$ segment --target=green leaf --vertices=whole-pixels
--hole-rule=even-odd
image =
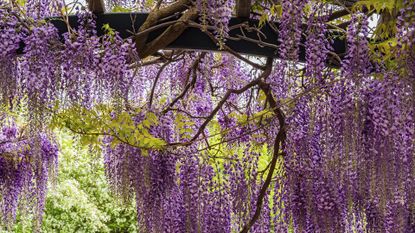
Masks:
[[[112,8],[112,12],[117,13],[127,13],[132,11],[132,9],[117,5]]]
[[[112,37],[116,35],[115,29],[111,28],[109,24],[107,23],[108,24],[104,24],[102,27],[103,30],[105,34],[106,34]]]

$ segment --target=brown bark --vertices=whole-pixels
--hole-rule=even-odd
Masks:
[[[191,8],[182,15],[178,22],[170,26],[158,37],[144,46],[141,50],[137,50],[141,58],[144,58],[152,54],[153,54],[159,50],[164,48],[171,43],[180,36],[187,27],[189,20],[193,20],[197,17],[198,13],[196,8]],[[137,37],[136,40],[137,43]]]
[[[251,4],[251,0],[237,0],[236,3],[236,13],[237,17],[245,18],[249,18],[250,14]]]
[[[256,202],[256,209],[254,214],[250,220],[242,229],[241,233],[248,233],[251,228],[260,217],[261,212],[263,207],[263,202],[268,189],[269,189],[276,166],[279,156],[282,156],[283,153],[279,153],[283,148],[285,142],[286,136],[285,117],[283,112],[278,106],[277,102],[272,95],[270,85],[261,80],[258,84],[260,88],[266,95],[267,101],[272,109],[274,109],[274,113],[276,114],[279,124],[279,129],[276,137],[274,142],[273,155],[269,168],[267,176],[262,186]]]
[[[88,8],[92,13],[97,14],[101,14],[105,12],[105,5],[103,1],[104,0],[88,0]]]
[[[187,9],[191,2],[190,0],[179,0],[174,3],[170,5],[160,9],[157,9],[151,12],[150,13],[144,24],[140,27],[138,32],[140,32],[144,31],[157,24],[157,22],[161,19],[172,15],[178,12],[181,12]],[[136,47],[139,52],[145,47],[145,44],[147,40],[149,33],[140,33],[142,34],[136,36],[135,39]]]

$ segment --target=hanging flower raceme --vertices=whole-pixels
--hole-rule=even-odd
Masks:
[[[306,75],[317,80],[315,81],[321,81],[323,75],[323,71],[326,66],[326,62],[328,58],[328,54],[331,49],[330,43],[326,36],[327,30],[325,22],[324,17],[319,14],[310,16],[308,24],[306,44],[305,43],[306,51]]]
[[[11,228],[15,220],[17,209],[21,208],[22,213],[30,213],[35,215],[35,228],[39,229],[42,222],[42,218],[46,194],[48,177],[55,175],[57,170],[58,149],[56,145],[46,134],[40,133],[28,138],[16,125],[12,124],[9,126],[4,125],[1,132],[0,137],[0,210],[2,217],[0,222],[8,228]],[[25,203],[20,206],[19,203]]]
[[[347,31],[347,53],[342,65],[343,74],[346,78],[353,79],[357,82],[359,82],[358,79],[363,76],[367,76],[371,70],[371,65],[369,59],[370,58],[369,49],[368,32],[369,34],[368,20],[366,15],[357,15],[353,14],[350,24]]]
[[[2,91],[2,100],[10,105],[15,100],[27,99],[27,104],[32,120],[37,121],[46,116],[51,106],[55,105],[57,98],[66,106],[73,104],[79,104],[83,106],[90,107],[98,103],[112,99],[121,102],[129,98],[129,87],[132,80],[132,70],[128,69],[131,61],[137,58],[135,49],[131,40],[123,41],[116,32],[109,32],[101,38],[97,36],[94,16],[90,13],[82,11],[78,12],[78,19],[79,27],[63,35],[63,44],[58,35],[57,29],[51,24],[38,21],[29,29],[24,20],[17,17],[17,13],[2,5],[0,9],[0,14],[5,20],[1,22],[0,28],[1,32],[1,63],[0,68]],[[24,52],[20,59],[16,59],[16,52],[24,42]]]
[[[9,8],[5,2],[0,2],[0,19],[1,17],[0,26],[0,101],[7,105],[13,106],[13,101],[18,93],[18,81],[16,78],[18,74],[17,71],[17,64],[16,59],[17,51],[20,47],[20,43],[23,37],[28,31],[26,27],[18,17],[18,13],[15,11]]]
[[[24,52],[25,52],[19,65],[20,67],[19,74],[19,81],[24,95],[27,95],[27,105],[31,115],[30,117],[35,121],[40,122],[43,114],[46,113],[45,108],[55,100],[57,95],[57,84],[60,79],[61,72],[58,68],[59,66],[59,62],[56,58],[58,57],[58,53],[56,49],[60,44],[56,28],[52,24],[47,24],[42,26],[33,28],[30,35],[24,39],[25,47]]]
[[[295,1],[287,0],[282,0],[282,15],[280,23],[278,40],[280,44],[279,47],[279,53],[281,58],[290,60],[297,61],[299,56],[299,46],[301,39],[302,35],[302,31],[303,7],[307,4],[308,0],[293,0]]]
[[[401,10],[397,20],[397,30],[398,48],[397,57],[402,67],[407,72],[409,71],[408,75],[415,77],[415,51],[415,18],[415,3],[410,1],[404,1],[404,6]]]
[[[277,61],[270,83],[274,93],[279,98],[284,98],[299,92],[297,82],[303,82],[303,80],[298,80],[300,77],[300,73],[296,66],[299,62],[300,50],[300,43],[305,43],[302,41],[304,8],[309,1],[307,0],[297,0],[293,1],[287,0],[281,1],[282,14],[279,20],[278,35],[278,44],[279,42],[278,53],[282,61]],[[311,56],[310,51],[311,47],[307,56]],[[289,77],[286,75],[288,74],[292,75]],[[287,88],[289,87],[296,87],[294,88]],[[319,43],[317,39],[316,43]]]
[[[235,162],[223,164],[218,163],[208,164],[193,154],[194,148],[175,150],[174,153],[153,151],[146,155],[142,155],[142,150],[118,143],[113,149],[109,146],[105,148],[105,163],[106,173],[114,192],[128,198],[135,194],[139,224],[142,228],[152,232],[232,232],[232,229],[240,229],[249,218],[255,209],[255,203],[259,188],[257,172],[258,160],[259,155],[246,149],[246,152],[252,155],[246,156],[242,168],[237,165],[242,165],[235,156]],[[263,221],[253,226],[260,232],[267,231],[271,225],[270,220],[270,210],[263,212]],[[235,220],[234,216],[239,216]]]
[[[312,232],[325,231],[343,232],[347,229],[363,229],[368,232],[385,231],[392,228],[402,232],[410,232],[413,227],[413,177],[414,131],[412,88],[407,79],[399,79],[393,74],[386,73],[381,81],[369,77],[361,79],[360,87],[351,87],[344,82],[337,81],[330,96],[302,97],[297,103],[294,111],[287,120],[290,128],[287,138],[287,154],[285,158],[287,180],[284,187],[288,193],[284,203],[288,214],[292,216],[295,229],[304,231],[312,226]],[[313,216],[325,216],[317,219]],[[358,100],[355,96],[362,96]]]
[[[16,54],[18,48],[21,41],[22,37],[25,32],[25,29],[18,17],[18,13],[10,8],[4,3],[0,1],[0,16],[2,20],[0,22],[0,58],[1,60],[9,58],[11,56]]]
[[[62,54],[66,54],[66,59],[62,60],[62,80],[60,84],[62,91],[64,91],[70,103],[79,104],[86,106],[91,106],[93,100],[97,97],[94,93],[97,85],[95,81],[103,82],[104,80],[97,79],[95,72],[99,64],[99,58],[97,54],[99,49],[100,43],[99,38],[96,34],[95,25],[95,21],[92,14],[87,12],[78,12],[78,21],[80,26],[74,32],[64,34],[64,47]]]
[[[201,14],[201,20],[204,25],[209,25],[215,27],[215,35],[219,42],[220,48],[226,40],[228,36],[229,29],[228,26],[230,19],[232,15],[232,10],[235,5],[235,0],[219,0],[215,1],[211,0],[196,0],[196,5],[198,9]]]
[[[30,17],[37,20],[41,20],[47,17],[56,16],[60,15],[62,9],[63,11],[66,2],[59,0],[54,1],[48,0],[28,0],[25,5],[26,9],[26,11]]]

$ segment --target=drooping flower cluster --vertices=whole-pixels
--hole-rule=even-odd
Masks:
[[[58,63],[56,50],[52,48],[58,45],[58,38],[57,29],[51,25],[47,25],[35,28],[34,28],[29,36],[25,38],[25,53],[23,57],[23,61],[19,64],[21,69],[19,72],[21,73],[19,83],[24,94],[27,94],[29,110],[34,113],[39,113],[45,110],[41,108],[54,101],[57,93],[57,84],[60,73],[60,70],[55,69],[51,69],[51,67],[57,67]]]
[[[236,154],[232,163],[215,163],[207,164],[189,151],[180,152],[186,155],[178,157],[177,153],[159,152],[155,151],[144,157],[139,149],[124,145],[119,145],[113,149],[107,148],[105,154],[106,171],[110,182],[115,192],[123,192],[127,195],[135,194],[140,228],[150,232],[231,232],[242,228],[245,222],[251,217],[250,213],[255,209],[255,203],[259,188],[256,169],[259,155],[251,152],[250,156],[245,156],[242,162]],[[254,232],[268,232],[271,228],[270,211],[263,212],[261,221],[254,225]],[[250,153],[248,148],[245,152]]]
[[[129,61],[134,55],[133,45],[131,41],[124,41],[119,37],[118,33],[104,35],[101,39],[96,34],[96,29],[94,17],[91,13],[85,12],[79,12],[78,15],[79,28],[71,34],[68,33],[64,35],[65,38],[64,49],[61,53],[68,57],[60,62],[63,72],[60,84],[62,89],[66,92],[69,102],[76,102],[84,106],[89,107],[94,104],[108,100],[111,97],[118,100],[125,99],[128,94],[127,86],[131,78],[131,72],[128,68]]]
[[[317,81],[321,81],[328,57],[328,54],[330,50],[330,43],[327,37],[327,30],[326,25],[324,22],[324,17],[317,13],[310,16],[308,24],[306,44],[305,43],[306,51],[306,76],[314,78]]]
[[[413,183],[414,135],[415,124],[414,117],[414,91],[411,77],[403,77],[387,70],[380,76],[369,76],[371,66],[367,38],[367,24],[362,20],[360,26],[350,26],[348,30],[348,45],[346,58],[342,67],[343,75],[337,78],[330,75],[318,95],[305,94],[295,98],[296,104],[288,119],[289,129],[287,139],[287,153],[285,160],[287,180],[281,182],[287,193],[283,196],[286,213],[292,217],[294,228],[299,232],[347,232],[351,231],[366,232],[410,232],[414,230],[413,208],[414,202],[412,197],[415,187]],[[316,68],[318,64],[308,63]]]
[[[401,65],[406,72],[411,76],[415,76],[415,70],[414,66],[415,58],[414,60],[415,54],[414,50],[415,38],[415,13],[414,15],[415,7],[415,3],[410,1],[404,1],[404,8],[401,10],[397,20],[397,28],[398,48],[397,57]]]
[[[28,98],[26,103],[29,111],[29,118],[39,126],[50,113],[50,108],[58,102],[65,106],[72,104],[77,104],[87,107],[111,99],[119,103],[126,99],[128,95],[128,85],[130,85],[132,71],[128,67],[131,60],[137,57],[132,41],[123,41],[116,32],[107,34],[101,38],[96,35],[95,21],[92,14],[80,11],[78,15],[79,28],[71,30],[71,33],[63,34],[63,44],[55,27],[49,23],[37,25],[26,31],[20,22],[8,11],[1,9],[0,14],[5,15],[6,20],[1,28],[3,32],[1,43],[2,55],[0,68],[2,91],[2,102],[10,103]],[[18,60],[16,51],[24,41],[24,53]]]
[[[1,51],[0,55],[0,59],[3,60],[10,57],[11,54],[15,54],[18,48],[23,35],[25,32],[24,27],[19,20],[17,12],[7,7],[6,3],[0,2],[0,16],[2,19],[0,22],[0,51]]]
[[[18,208],[25,213],[36,215],[35,223],[35,227],[39,229],[42,219],[47,188],[48,177],[56,173],[58,157],[58,149],[56,144],[45,134],[41,133],[29,138],[15,125],[3,125],[0,138],[0,210],[2,218],[0,222],[10,228],[14,222]]]
[[[296,0],[292,1],[288,0],[283,0],[281,5],[282,9],[282,15],[280,23],[279,31],[279,35],[278,39],[280,44],[279,51],[281,58],[286,59],[297,61],[299,54],[299,46],[301,41],[302,35],[302,31],[303,7],[307,4],[308,0]]]
[[[368,20],[365,15],[352,15],[351,23],[347,31],[347,53],[342,66],[344,76],[352,80],[359,79],[359,77],[366,76],[370,73],[371,69],[369,49],[368,34],[369,33]],[[350,78],[353,77],[353,79]]]
[[[196,5],[201,13],[201,19],[203,24],[213,26],[215,29],[215,35],[219,42],[220,48],[226,40],[228,36],[229,29],[228,26],[230,18],[231,18],[233,9],[235,5],[235,0],[196,0]]]
[[[9,8],[4,2],[0,2],[0,52],[0,71],[0,96],[1,102],[6,103],[13,105],[13,100],[16,95],[17,89],[17,85],[15,62],[16,62],[14,58],[19,48],[20,43],[27,30],[23,24],[19,20],[17,12]]]

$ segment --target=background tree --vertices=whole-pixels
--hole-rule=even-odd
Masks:
[[[60,153],[58,173],[55,183],[50,186],[45,203],[45,212],[42,225],[42,232],[136,232],[137,223],[135,209],[133,203],[120,203],[120,200],[113,198],[107,184],[101,155],[95,153],[91,154],[87,147],[81,147],[77,141],[66,132],[57,132],[57,140],[60,146]],[[31,232],[31,216],[27,216],[24,212],[17,215],[17,221],[13,231],[18,233]]]

